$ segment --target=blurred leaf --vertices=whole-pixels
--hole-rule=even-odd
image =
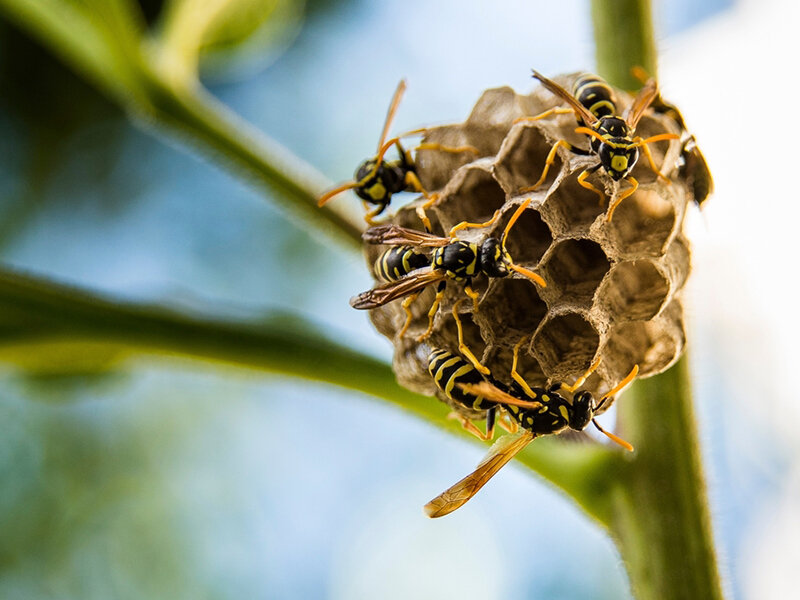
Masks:
[[[151,126],[151,130],[161,135],[168,133],[184,141],[189,141],[213,160],[267,190],[301,225],[346,244],[353,249],[360,248],[363,222],[347,209],[335,206],[317,207],[317,196],[331,184],[309,165],[244,122],[204,91],[194,79],[188,77],[186,70],[176,69],[169,54],[163,55],[158,41],[147,36],[146,24],[138,6],[129,0],[0,0],[0,11],[35,36],[76,70],[85,76],[140,122]]]

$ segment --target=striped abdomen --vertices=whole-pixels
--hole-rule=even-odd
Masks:
[[[387,250],[379,256],[375,263],[374,270],[378,277],[387,282],[395,281],[407,275],[414,270],[430,265],[430,259],[413,248],[408,246],[396,246]]]
[[[612,90],[602,79],[595,75],[587,74],[582,74],[576,80],[573,87],[573,94],[580,104],[592,113],[595,117],[600,118],[606,116],[612,116],[616,114],[616,107]]]
[[[450,399],[468,409],[485,410],[495,406],[494,402],[488,401],[481,396],[467,393],[457,385],[461,383],[476,384],[485,380],[473,365],[459,355],[440,349],[433,349],[428,358],[428,369],[438,388]]]

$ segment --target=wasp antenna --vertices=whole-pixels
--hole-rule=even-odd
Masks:
[[[635,378],[638,373],[639,369],[638,365],[639,364],[635,365],[627,376],[613,388],[606,393],[601,400],[601,405],[607,399],[615,395],[621,391],[625,387]]]
[[[383,146],[398,107],[406,88],[406,83],[405,79],[401,79],[395,91],[386,116],[382,133],[379,139],[378,148],[379,152]]]
[[[629,443],[623,439],[607,431],[600,426],[595,419],[592,419],[592,422],[598,430],[608,437],[613,441],[624,448],[630,452],[634,452],[634,447]]]
[[[353,181],[341,185],[325,193],[319,198],[318,202],[318,206],[321,207],[325,204],[331,199],[337,195],[349,189],[357,187],[358,183]]]
[[[529,206],[532,201],[532,198],[527,198],[517,209],[512,216],[505,228],[501,238],[501,245],[505,250],[505,242],[510,230],[518,219],[523,211]]]
[[[542,277],[530,270],[523,267],[519,266],[512,262],[513,263],[508,263],[509,268],[527,277],[533,281],[541,287],[547,287],[547,283]]]

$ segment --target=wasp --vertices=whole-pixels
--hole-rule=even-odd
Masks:
[[[583,171],[577,179],[581,186],[594,192],[600,197],[601,203],[605,201],[605,194],[585,179],[601,167],[616,182],[625,179],[632,186],[610,203],[606,217],[607,222],[611,220],[613,213],[620,202],[634,193],[638,187],[638,181],[630,175],[639,158],[639,147],[643,150],[653,171],[661,178],[668,181],[659,170],[648,147],[650,143],[678,138],[677,134],[669,133],[660,134],[644,139],[634,135],[636,127],[645,111],[653,102],[658,95],[658,87],[655,79],[649,79],[637,95],[624,117],[617,116],[617,108],[611,88],[599,77],[587,74],[579,76],[574,85],[572,94],[556,83],[533,70],[533,77],[539,80],[544,87],[567,103],[581,125],[574,132],[587,135],[590,145],[588,150],[576,147],[562,139],[552,147],[546,159],[542,174],[536,184],[522,191],[535,190],[544,182],[550,167],[554,161],[558,147],[563,147],[578,155],[594,155],[600,160],[597,164]],[[567,111],[556,107],[534,117],[528,117],[519,120],[537,120],[553,114],[560,114]]]
[[[557,434],[567,429],[582,431],[591,423],[600,431],[628,451],[634,450],[628,442],[605,430],[596,422],[595,415],[609,401],[633,380],[638,372],[638,366],[634,366],[630,373],[596,403],[591,392],[578,390],[599,364],[599,360],[594,362],[584,374],[571,386],[558,382],[546,388],[529,386],[517,371],[517,361],[519,349],[525,338],[515,346],[511,374],[516,385],[510,389],[505,390],[486,379],[476,383],[459,383],[463,392],[503,406],[508,413],[522,428],[521,432],[502,437],[491,447],[489,452],[474,471],[425,505],[424,510],[429,517],[434,518],[444,516],[464,505],[504,466],[537,437],[550,434]],[[534,403],[535,407],[529,408],[510,402],[521,400]],[[571,402],[565,395],[572,395]]]
[[[322,206],[335,196],[349,189],[354,189],[357,196],[362,199],[366,211],[365,220],[370,226],[375,224],[373,219],[384,211],[390,203],[393,194],[408,191],[419,193],[426,198],[426,202],[416,210],[427,231],[431,229],[430,222],[425,212],[439,197],[435,194],[429,194],[424,188],[419,180],[414,159],[410,150],[404,149],[400,140],[406,136],[424,134],[427,129],[418,129],[387,140],[388,132],[406,88],[405,80],[400,80],[390,104],[379,141],[376,155],[363,161],[356,170],[353,180],[338,186],[324,193],[318,200],[318,206]],[[414,150],[436,150],[454,153],[470,152],[478,155],[479,151],[471,145],[453,148],[436,143],[425,143],[417,146]],[[393,161],[385,160],[385,155],[392,146],[396,147],[399,158]],[[374,209],[370,209],[370,205],[374,205]]]
[[[681,163],[679,169],[679,175],[686,180],[692,189],[693,199],[697,206],[701,207],[705,201],[714,191],[713,179],[705,158],[697,145],[695,136],[689,132],[682,114],[676,106],[664,100],[659,93],[653,101],[651,107],[656,113],[665,115],[673,119],[680,129],[681,151]],[[641,81],[647,80],[647,73],[640,67],[633,67],[632,74]]]
[[[438,284],[435,298],[428,314],[429,321],[427,331],[417,339],[421,341],[429,336],[433,328],[433,319],[443,298],[447,280],[465,282],[464,291],[472,300],[475,307],[479,296],[471,287],[472,279],[481,274],[494,278],[506,277],[514,271],[527,277],[542,287],[546,287],[546,282],[541,276],[514,263],[505,246],[508,234],[519,217],[531,202],[530,197],[520,204],[506,226],[500,239],[490,236],[480,244],[458,239],[454,236],[459,230],[469,227],[489,227],[501,216],[499,210],[485,223],[460,223],[451,229],[448,238],[393,225],[383,225],[370,228],[362,236],[367,243],[416,248],[433,248],[430,260],[426,266],[409,272],[404,276],[357,295],[350,300],[351,306],[357,309],[373,309],[399,298],[410,296],[402,305],[407,315],[406,323],[400,332],[401,336],[405,333],[413,317],[408,306],[424,288],[434,283]],[[390,261],[394,249],[389,249],[377,261],[382,265]]]

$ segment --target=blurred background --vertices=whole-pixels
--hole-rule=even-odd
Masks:
[[[468,507],[439,522],[424,518],[421,505],[472,469],[484,451],[354,392],[207,363],[159,357],[33,373],[7,362],[0,369],[0,599],[217,598],[540,598],[629,598],[627,579],[613,545],[587,517],[537,478],[507,467]],[[731,597],[759,600],[790,597],[800,563],[800,434],[800,404],[792,377],[800,360],[793,270],[799,193],[781,172],[794,121],[797,4],[785,0],[680,0],[654,3],[663,95],[681,108],[714,172],[718,191],[701,214],[694,210],[688,225],[695,247],[689,346],[718,548]],[[359,258],[293,225],[260,194],[182,147],[141,127],[0,14],[0,249],[4,264],[117,296],[225,317],[256,318],[276,309],[292,309],[319,324],[326,334],[389,361],[390,347],[346,301],[372,284]],[[393,130],[464,120],[483,89],[504,85],[529,91],[531,66],[547,74],[594,68],[589,2],[358,0],[292,0],[244,41],[210,51],[202,63],[203,80],[221,101],[334,180],[345,180],[376,143],[391,94],[402,76],[410,85]],[[150,22],[157,23],[161,1],[141,1]]]

